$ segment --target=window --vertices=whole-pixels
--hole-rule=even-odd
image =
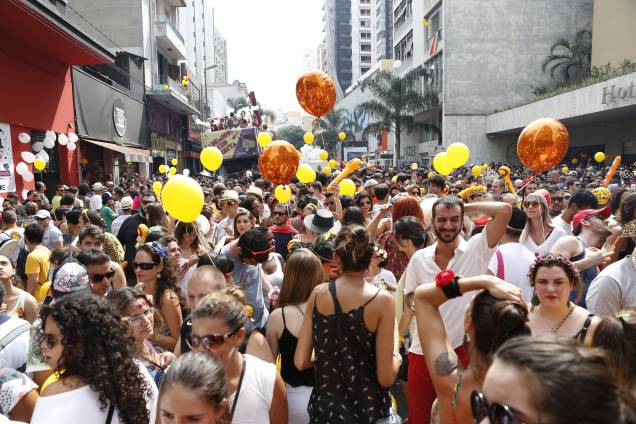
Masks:
[[[361,9],[360,11],[360,15],[363,16],[370,16],[371,14],[371,13],[370,9]]]
[[[361,20],[360,23],[360,27],[367,28],[371,27],[370,26],[369,21],[363,20]]]
[[[433,55],[437,53],[440,49],[443,35],[442,22],[442,10],[440,9],[428,18],[429,24],[426,28],[426,45],[427,51],[429,55]],[[434,39],[435,41],[435,49],[432,49]]]
[[[362,39],[366,39],[370,40],[371,38],[371,33],[369,32],[361,32],[360,34],[360,38]]]
[[[371,56],[367,55],[362,55],[360,58],[361,62],[371,62]]]
[[[403,24],[412,16],[412,0],[402,0],[402,1],[395,10],[393,19],[394,23],[394,27],[397,29]]]
[[[399,60],[404,60],[412,56],[413,50],[413,32],[411,29],[407,34],[394,48],[394,59]]]
[[[360,46],[360,50],[363,52],[371,52],[371,45],[369,44],[361,44]]]
[[[364,74],[370,70],[370,68],[368,67],[361,67],[361,74]]]

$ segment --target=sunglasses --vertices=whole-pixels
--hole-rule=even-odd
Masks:
[[[288,214],[285,212],[274,211],[272,214],[274,216],[284,216]]]
[[[553,201],[557,201],[558,202],[563,201],[564,197],[551,197],[552,202]]]
[[[189,347],[193,350],[195,350],[202,346],[206,349],[210,349],[222,345],[228,339],[238,332],[242,326],[223,335],[208,335],[200,337],[189,334],[186,338],[187,343]]]
[[[116,272],[112,270],[108,272],[103,274],[93,274],[92,273],[91,278],[94,283],[98,283],[104,280],[105,278],[109,280],[112,279]]]
[[[129,324],[133,326],[137,326],[141,324],[142,317],[143,318],[145,318],[148,322],[153,317],[154,313],[153,309],[152,308],[148,308],[141,313],[133,316],[127,317],[122,317],[123,320],[128,322]]]
[[[523,203],[523,207],[526,209],[531,207],[533,208],[537,208],[542,204],[538,201],[526,201],[524,202]]]
[[[62,336],[55,335],[51,334],[47,334],[42,331],[41,331],[38,337],[39,344],[46,343],[46,344],[49,348],[53,348],[62,340]]]
[[[371,202],[367,202],[369,201],[365,202],[361,202],[360,201],[359,206],[370,206],[371,204]]]
[[[512,411],[508,406],[497,403],[493,403],[492,405],[488,405],[487,401],[483,393],[474,390],[471,395],[471,405],[472,413],[476,423],[478,423],[488,417],[491,424],[519,424]]]
[[[140,262],[133,262],[133,269],[135,269],[139,268],[143,270],[151,270],[155,265],[154,263]]]
[[[478,199],[483,197],[483,194],[479,193],[471,195],[470,194],[469,199]]]

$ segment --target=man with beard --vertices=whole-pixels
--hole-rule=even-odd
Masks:
[[[289,252],[287,247],[289,243],[297,233],[297,232],[291,224],[290,221],[290,209],[289,205],[279,203],[276,205],[272,214],[274,224],[271,228],[275,243],[275,252],[281,255],[286,262]]]
[[[496,247],[506,230],[511,214],[511,205],[500,202],[480,202],[465,204],[458,198],[453,196],[446,196],[439,199],[433,204],[432,211],[433,229],[438,242],[415,253],[411,259],[405,272],[405,294],[408,305],[413,306],[413,293],[418,285],[435,281],[438,274],[450,268],[456,276],[469,277],[487,274],[489,261],[495,252]],[[415,332],[408,356],[408,375],[409,397],[409,420],[415,423],[429,423],[431,407],[437,396],[423,354],[417,332]],[[458,358],[465,366],[468,358],[467,342],[464,338],[464,318],[466,310],[473,296],[469,294],[450,299],[440,307],[440,312],[448,331],[449,340],[457,355],[441,355],[435,360],[436,366],[432,371],[445,376],[459,365]],[[481,233],[466,241],[461,236],[465,213],[473,215],[484,215],[491,218]]]
[[[552,219],[560,215],[567,206],[564,202],[564,197],[562,191],[556,186],[551,186],[547,189],[550,195],[549,214]]]
[[[609,206],[601,209],[589,209],[578,212],[574,217],[572,223],[573,235],[560,238],[552,247],[551,252],[558,254],[570,260],[579,269],[583,292],[579,305],[585,308],[586,304],[585,300],[590,284],[598,274],[598,265],[610,262],[613,252],[606,252],[599,250],[603,245],[608,237],[612,234],[608,227],[607,220],[611,214]],[[576,301],[578,296],[578,292],[572,292],[571,300]]]
[[[155,194],[151,190],[143,193],[139,207],[139,213],[131,216],[123,222],[117,235],[117,237],[125,250],[124,259],[128,264],[125,269],[126,278],[130,286],[136,284],[136,278],[134,273],[134,269],[132,265],[136,252],[136,246],[138,234],[138,227],[141,223],[146,224],[144,208],[145,206],[158,200]]]

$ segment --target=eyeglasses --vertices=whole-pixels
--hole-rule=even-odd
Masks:
[[[108,272],[103,274],[93,274],[92,273],[91,278],[94,283],[98,283],[104,280],[104,278],[108,279],[108,280],[112,279],[116,272],[112,270]]]
[[[531,207],[533,208],[537,208],[539,207],[541,203],[538,201],[527,201],[523,202],[523,207],[526,209]]]
[[[512,411],[508,406],[497,403],[494,403],[489,406],[483,393],[474,390],[471,395],[471,407],[473,416],[476,422],[478,423],[488,417],[491,424],[519,424]]]
[[[139,268],[143,270],[151,270],[155,265],[155,264],[151,262],[152,263],[137,262],[133,262],[133,269],[135,269]]]
[[[206,349],[210,349],[222,345],[228,339],[238,332],[241,327],[240,327],[223,335],[208,335],[200,337],[190,334],[186,337],[186,341],[188,345],[191,349],[195,350],[202,346]]]
[[[285,212],[275,211],[271,214],[274,216],[284,216],[288,214]]]
[[[39,344],[46,343],[46,344],[49,348],[53,348],[62,340],[62,336],[50,334],[48,334],[43,331],[39,331],[38,338],[38,340]]]
[[[372,203],[367,201],[365,202],[361,202],[360,201],[359,206],[370,206],[371,204]]]
[[[127,322],[131,325],[133,326],[137,326],[141,324],[142,317],[148,321],[153,317],[154,312],[152,308],[147,308],[149,309],[145,309],[142,313],[132,316],[126,317],[122,317],[123,320]]]

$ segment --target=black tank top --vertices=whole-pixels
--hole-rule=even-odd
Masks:
[[[313,367],[299,372],[294,363],[294,357],[298,339],[287,329],[284,308],[282,306],[281,311],[283,319],[284,328],[279,340],[279,349],[281,357],[281,376],[286,383],[293,387],[305,386],[312,387],[314,386],[314,371]]]

